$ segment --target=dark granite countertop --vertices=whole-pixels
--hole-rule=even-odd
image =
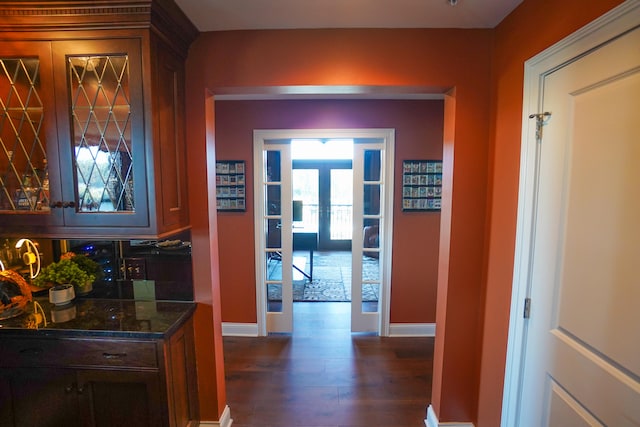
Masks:
[[[162,338],[170,335],[184,323],[195,310],[196,304],[192,302],[172,301],[145,301],[114,299],[103,299],[77,298],[70,304],[63,306],[55,306],[49,302],[47,298],[34,298],[36,303],[28,303],[26,312],[13,318],[0,320],[0,338],[6,334],[16,334],[38,336],[71,337],[93,336],[139,338]]]

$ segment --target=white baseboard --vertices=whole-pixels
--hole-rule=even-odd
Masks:
[[[231,418],[230,411],[230,407],[226,406],[221,416],[219,421],[201,421],[199,425],[202,427],[231,427],[233,423],[233,419]]]
[[[389,336],[394,337],[435,337],[435,323],[423,323],[417,324],[399,323],[394,324],[389,324]]]
[[[422,323],[416,324],[398,323],[396,324],[390,324],[389,331],[389,336],[396,337],[435,337],[435,323]],[[256,323],[244,323],[222,322],[222,332],[223,336],[233,336],[254,337],[258,337],[258,327]]]
[[[235,336],[254,337],[258,337],[258,327],[256,323],[242,323],[222,322],[222,336]]]
[[[441,423],[439,422],[431,405],[428,406],[427,413],[427,418],[424,422],[426,427],[474,427],[472,422],[445,422]]]

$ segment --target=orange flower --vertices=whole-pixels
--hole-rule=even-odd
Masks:
[[[65,253],[60,256],[60,260],[68,259],[71,260],[76,254],[70,251]]]

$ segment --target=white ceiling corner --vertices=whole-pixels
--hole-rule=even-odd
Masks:
[[[451,6],[448,0],[174,0],[201,32],[235,30],[268,29],[356,28],[493,28],[523,1],[521,0],[458,0],[456,6]]]

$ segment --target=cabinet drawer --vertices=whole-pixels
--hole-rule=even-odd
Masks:
[[[44,367],[48,366],[65,367],[121,367],[154,368],[158,366],[156,343],[152,341],[110,340],[92,339],[36,339],[16,338],[3,340],[3,344],[0,350],[0,367]]]

